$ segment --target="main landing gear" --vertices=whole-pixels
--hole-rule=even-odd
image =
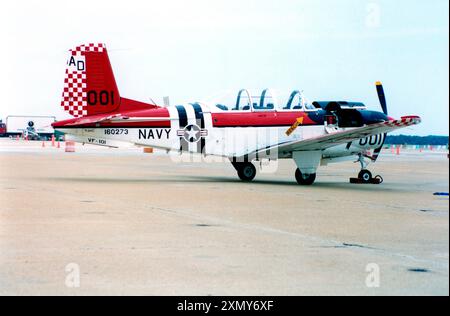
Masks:
[[[378,175],[378,176],[374,177],[370,171],[366,169],[368,165],[368,163],[364,160],[364,156],[360,153],[359,158],[356,162],[359,162],[361,165],[361,170],[358,175],[358,178],[352,178],[351,177],[350,182],[354,184],[381,184],[383,181],[382,177]]]
[[[303,185],[311,185],[315,182],[316,178],[316,173],[308,174],[304,174],[297,168],[295,173],[295,177],[297,181],[298,184]]]
[[[234,162],[232,163],[237,172],[240,179],[245,182],[251,182],[255,177],[257,172],[255,167],[252,163],[248,162]]]

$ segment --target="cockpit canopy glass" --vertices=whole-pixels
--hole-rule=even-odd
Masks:
[[[264,89],[260,94],[254,93],[247,89],[242,89],[238,92],[237,97],[229,93],[217,97],[209,102],[215,104],[216,108],[221,111],[251,111],[255,112],[262,111],[314,111],[318,109],[313,104],[309,103],[300,90],[295,90],[288,93],[281,93],[277,90],[276,94],[272,89]]]

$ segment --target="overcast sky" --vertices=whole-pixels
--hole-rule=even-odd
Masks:
[[[32,1],[2,1],[0,9],[0,33],[2,42],[0,52],[0,88],[1,94],[0,119],[10,115],[55,115],[59,119],[69,117],[59,108],[67,50],[82,43],[99,42],[107,44],[121,95],[147,102],[150,97],[159,102],[165,94],[170,96],[172,104],[205,99],[221,91],[237,90],[246,87],[262,89],[268,87],[284,90],[302,89],[310,100],[345,100],[364,101],[371,109],[380,109],[373,82],[380,80],[384,82],[391,116],[397,117],[407,114],[421,114],[425,123],[402,132],[424,135],[449,135],[449,0],[290,0],[263,1],[231,0],[97,1],[93,0],[61,1],[48,0]]]

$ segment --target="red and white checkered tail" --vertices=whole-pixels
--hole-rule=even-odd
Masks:
[[[76,117],[88,116],[93,115],[112,112],[118,109],[120,102],[120,97],[105,45],[103,44],[89,44],[79,46],[69,51],[69,56],[65,73],[64,88],[61,104],[65,111]]]

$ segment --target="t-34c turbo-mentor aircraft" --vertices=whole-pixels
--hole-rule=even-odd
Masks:
[[[120,95],[106,49],[105,44],[89,44],[76,47],[70,52],[65,75],[64,88],[61,106],[75,118],[52,124],[55,129],[69,135],[77,142],[114,147],[117,141],[173,151],[195,153],[224,157],[230,160],[242,181],[252,181],[257,173],[253,162],[265,159],[293,159],[298,167],[295,173],[296,181],[302,185],[312,185],[316,178],[316,171],[320,165],[357,158],[362,167],[357,178],[364,183],[371,183],[374,179],[367,169],[368,162],[377,160],[388,132],[421,123],[419,116],[407,116],[397,119],[389,117],[382,84],[378,82],[376,87],[383,112],[370,111],[361,103],[341,101],[332,101],[307,103],[301,91],[293,91],[286,103],[277,108],[269,88],[256,97],[244,89],[238,92],[236,101],[231,104],[213,104],[195,103],[163,107],[127,99]]]

